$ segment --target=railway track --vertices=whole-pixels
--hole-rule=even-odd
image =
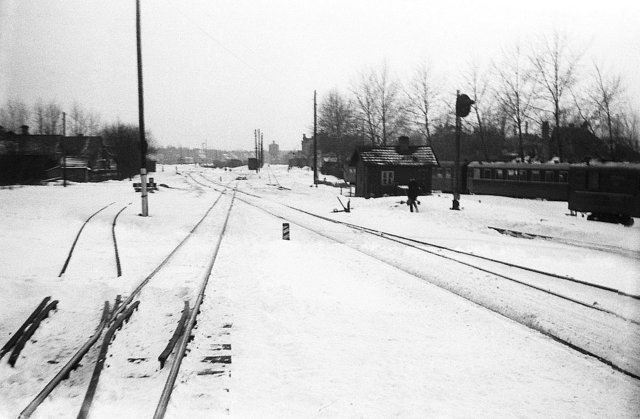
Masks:
[[[107,400],[101,400],[101,392],[108,391],[100,388],[99,379],[103,365],[109,367],[106,371],[127,374],[134,378],[150,374],[157,378],[163,374],[157,359],[163,349],[155,350],[166,344],[176,326],[173,316],[178,317],[185,301],[196,301],[202,298],[206,284],[202,285],[194,271],[206,276],[207,260],[211,266],[216,257],[208,253],[215,246],[219,246],[222,235],[218,218],[211,216],[211,212],[220,211],[218,203],[226,195],[223,191],[187,235],[173,250],[122,302],[118,301],[110,311],[106,303],[100,323],[93,334],[21,413],[20,418],[30,417],[42,403],[55,402],[55,388],[62,394],[79,385],[89,385],[78,417],[86,417],[95,398],[97,409],[104,409],[112,416],[112,409]],[[83,368],[81,375],[66,385],[64,380],[69,377],[70,372],[78,367],[82,359],[88,357],[90,361],[96,357],[89,352],[102,336],[102,352],[97,359],[93,377],[89,381],[87,368]],[[136,354],[125,358],[106,358],[106,352],[120,354],[132,351]],[[139,340],[150,333],[156,340]],[[195,309],[188,313],[193,316],[199,311]],[[130,388],[132,394],[140,389]],[[165,313],[165,316],[158,316],[153,313]],[[225,210],[228,216],[232,206]],[[182,278],[183,284],[175,283]],[[133,310],[138,311],[133,317]]]
[[[591,356],[619,371],[640,380],[640,356],[634,348],[640,343],[640,304],[639,296],[608,287],[549,272],[542,271],[457,250],[333,219],[291,206],[271,201],[268,209],[265,203],[268,199],[261,197],[259,206],[247,198],[237,198],[243,202],[255,206],[278,218],[298,224],[306,229],[339,242],[406,271],[390,254],[406,252],[400,248],[410,248],[412,252],[426,253],[431,257],[440,259],[444,258],[462,266],[466,275],[481,279],[479,272],[488,278],[479,280],[487,283],[487,292],[474,296],[479,288],[469,286],[472,281],[464,279],[464,275],[449,274],[455,279],[451,282],[438,280],[427,272],[416,269],[407,272],[538,331],[559,342],[583,354]],[[385,246],[384,252],[374,251],[367,244],[357,243],[353,238],[353,231],[380,238],[400,247],[396,250]],[[309,223],[308,217],[325,221],[349,230],[329,233],[320,231]],[[617,336],[602,337],[591,327],[593,323],[604,324],[610,330],[618,331]],[[551,308],[556,315],[552,320],[545,313]],[[292,217],[292,212],[301,214],[308,219]],[[494,289],[502,289],[500,298],[496,298]],[[252,199],[258,196],[237,191]],[[282,207],[290,210],[288,214],[282,214]],[[221,186],[216,182],[204,177],[211,183]],[[556,318],[564,318],[561,324]]]
[[[488,228],[496,231],[502,234],[514,237],[530,239],[539,239],[552,241],[578,247],[600,251],[619,255],[637,260],[640,259],[640,252],[618,246],[607,245],[599,243],[588,242],[580,240],[530,233],[493,226],[488,226]]]
[[[103,264],[104,268],[98,267],[98,271],[104,273],[111,269],[119,278],[122,274],[122,269],[118,249],[116,234],[116,228],[117,220],[120,215],[131,203],[126,204],[114,214],[108,224],[105,216],[100,222],[89,223],[104,214],[106,210],[113,207],[114,201],[93,213],[84,221],[76,235],[60,271],[58,277],[66,275],[81,275],[83,272],[73,272],[73,266],[70,267],[72,260],[76,266],[91,266],[95,271],[97,263]],[[77,245],[84,240],[92,243],[94,248],[96,243],[104,249],[111,248],[112,252],[111,257],[107,256],[108,252],[104,251],[99,261],[97,261],[94,254],[88,255],[83,253],[83,247]],[[105,231],[110,226],[109,234]],[[95,230],[88,233],[84,229],[88,230]],[[77,259],[81,260],[76,263]]]

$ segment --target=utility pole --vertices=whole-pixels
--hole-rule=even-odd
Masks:
[[[65,139],[66,135],[66,112],[62,112],[63,118],[63,127],[62,138],[61,143],[62,141],[63,163],[62,171],[63,179],[63,187],[67,187],[66,158],[66,143]]]
[[[148,202],[147,179],[146,159],[147,145],[145,135],[144,112],[143,89],[142,59],[141,46],[141,33],[140,10],[140,0],[136,0],[136,20],[137,54],[138,89],[139,126],[140,156],[140,170],[142,211],[141,215],[145,217],[149,215]]]
[[[470,112],[471,106],[476,103],[465,94],[461,95],[459,90],[457,90],[456,97],[456,104],[455,108],[456,112],[456,124],[455,147],[456,151],[454,172],[453,185],[453,197],[452,210],[460,210],[459,204],[460,194],[460,152],[461,130],[461,118],[466,117]]]
[[[317,188],[318,175],[317,168],[317,99],[316,101],[317,95],[315,89],[314,91],[314,139],[313,143],[314,153],[314,184]]]
[[[255,169],[257,174],[259,172],[258,157],[258,145],[259,131],[260,130],[256,129],[254,131],[254,153],[256,161],[256,167]]]
[[[452,210],[459,210],[460,188],[459,176],[460,154],[461,121],[460,115],[456,111],[455,130],[455,150],[456,154],[453,175],[453,195]],[[457,102],[461,92],[457,89],[456,97]]]
[[[261,131],[260,136],[260,159],[259,164],[260,162],[260,167],[262,168],[264,164],[264,157],[263,138],[263,134]]]

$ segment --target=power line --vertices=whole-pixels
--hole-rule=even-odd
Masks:
[[[265,79],[273,83],[278,83],[263,73],[257,68],[249,63],[233,51],[226,46],[220,41],[212,35],[193,19],[186,14],[181,10],[174,5],[170,4],[170,0],[165,0],[165,2],[174,7],[174,9],[189,21],[199,30],[207,37],[214,42],[248,68],[252,70],[258,74]],[[204,15],[213,20],[212,16],[205,12],[200,13]]]

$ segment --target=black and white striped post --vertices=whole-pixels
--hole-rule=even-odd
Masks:
[[[282,228],[282,236],[283,240],[290,240],[290,227],[289,223],[283,223]]]

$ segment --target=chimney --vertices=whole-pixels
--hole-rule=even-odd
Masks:
[[[29,126],[25,125],[23,125],[20,127],[21,131],[21,135],[29,135]]]
[[[398,152],[401,154],[405,154],[409,153],[409,145],[410,147],[409,137],[405,136],[402,136],[398,138]]]

